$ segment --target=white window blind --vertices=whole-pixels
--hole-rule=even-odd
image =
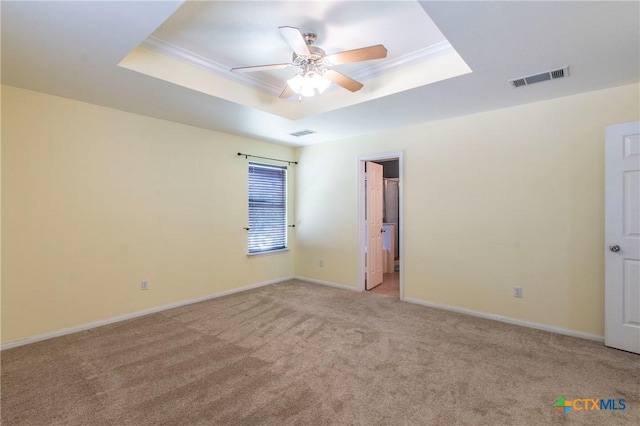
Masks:
[[[248,253],[252,254],[285,249],[287,248],[287,239],[286,206],[287,202],[286,167],[282,167],[253,163],[249,163],[248,183],[249,187],[249,220],[248,243]]]

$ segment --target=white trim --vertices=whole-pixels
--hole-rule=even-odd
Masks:
[[[293,279],[304,281],[311,283],[316,284],[327,286],[339,289],[353,291],[358,291],[358,289],[354,287],[336,283],[325,281],[299,276],[294,276]]]
[[[141,47],[151,50],[173,59],[178,60],[203,70],[228,78],[234,79],[250,86],[256,86],[268,93],[279,96],[282,88],[273,84],[266,82],[255,76],[244,73],[231,73],[230,69],[226,66],[188,50],[153,36],[149,37],[141,43]],[[430,46],[414,51],[393,59],[380,60],[364,69],[352,74],[351,77],[358,80],[368,80],[382,74],[391,72],[401,68],[426,62],[456,51],[448,41],[445,40]]]
[[[247,257],[266,256],[264,255],[276,254],[290,251],[290,250],[287,246],[286,248],[273,250],[264,251],[252,253],[247,253]]]
[[[393,59],[389,59],[371,64],[366,68],[349,75],[356,80],[367,80],[379,75],[397,70],[403,67],[407,67],[426,62],[451,53],[454,53],[455,51],[451,44],[446,40],[427,47],[414,51]]]
[[[268,93],[279,96],[282,91],[282,88],[259,79],[257,77],[244,73],[232,73],[228,67],[173,44],[149,35],[149,37],[141,43],[141,47],[151,50],[173,59],[181,61],[189,65],[220,76],[237,80],[247,85],[258,87]]]
[[[549,325],[531,322],[499,315],[493,314],[447,305],[411,298],[405,298],[404,301],[410,303],[424,306],[468,315],[493,320],[510,324],[520,326],[551,332],[563,335],[591,340],[604,343],[604,336],[588,333],[573,330]]]
[[[294,279],[290,276],[232,289],[223,291],[196,298],[168,304],[135,312],[106,319],[83,324],[33,336],[5,343],[0,346],[0,351],[17,347],[57,337],[82,331],[131,319],[175,308],[205,301],[270,285]]]
[[[217,298],[295,279],[307,282],[350,291],[360,291],[356,288],[336,283],[299,276],[290,276],[267,281],[238,288],[222,291],[201,297],[168,304],[161,306],[88,323],[9,342],[0,345],[0,351],[42,341],[123,321],[171,309]],[[531,328],[600,342],[604,342],[604,336],[581,332],[543,324],[535,323],[483,312],[411,298],[402,298],[405,302],[419,305],[473,316]]]
[[[365,205],[364,165],[366,161],[374,161],[398,159],[399,163],[399,242],[400,272],[399,295],[400,300],[404,300],[404,240],[404,226],[405,222],[404,217],[404,178],[403,151],[394,151],[375,154],[358,156],[357,161],[358,196],[357,201],[357,220],[356,224],[358,233],[357,278],[357,291],[365,291],[365,268],[364,253],[362,249],[366,245],[365,238],[364,219],[366,206]]]

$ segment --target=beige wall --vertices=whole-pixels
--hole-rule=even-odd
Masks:
[[[353,287],[357,285],[357,156],[393,151],[404,152],[405,238],[404,249],[405,297],[598,335],[603,335],[604,279],[604,129],[608,125],[640,118],[639,86],[631,85],[411,127],[389,132],[298,149],[297,220],[296,275]],[[523,287],[523,299],[512,298],[513,286]],[[324,259],[324,267],[318,267],[318,259]]]
[[[290,160],[295,155],[291,148],[210,131],[11,87],[2,86],[2,256],[2,343],[235,288],[291,276],[294,271],[293,252],[247,258],[246,251],[247,199],[247,161],[235,155],[239,151]],[[142,292],[139,284],[144,278],[150,281],[150,290]],[[290,170],[290,192],[293,196],[294,170]]]
[[[10,87],[2,86],[2,151],[1,155],[2,235],[2,343],[248,285],[295,275],[355,287],[357,263],[357,157],[363,155],[403,150],[405,167],[405,297],[595,334],[603,335],[603,220],[604,126],[639,119],[638,84],[401,129],[391,132],[297,149],[300,165],[290,169],[290,185],[297,228],[289,234],[293,250],[284,254],[246,258],[246,160],[236,157],[238,150],[278,158],[293,158],[293,149]],[[510,294],[514,285],[524,288],[524,298],[515,300]],[[140,291],[140,280],[149,279],[151,290]]]
[[[2,130],[2,101],[1,103],[3,87],[4,86],[0,85],[0,343],[4,342],[3,341],[2,336],[2,331],[1,322],[3,309],[2,306],[2,260],[2,225],[1,227],[2,219],[2,179]]]

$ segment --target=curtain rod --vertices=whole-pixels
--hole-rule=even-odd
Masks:
[[[272,158],[259,156],[248,154],[238,152],[237,155],[240,156],[244,156],[248,159],[249,157],[269,160],[282,162],[290,164],[298,164],[298,162],[296,161],[283,160],[279,159]]]

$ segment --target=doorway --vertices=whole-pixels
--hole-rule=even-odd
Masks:
[[[359,242],[358,255],[358,290],[398,297],[403,301],[404,295],[404,253],[403,176],[403,152],[390,152],[358,157],[358,238]],[[383,189],[381,238],[383,247],[369,251],[369,243],[379,244],[372,233],[376,231],[375,226],[372,228],[368,218],[378,216],[370,214],[371,203],[367,196],[367,162],[375,164],[377,170],[382,165],[383,174],[382,185]],[[375,259],[371,262],[374,253],[379,257],[378,251],[382,254],[381,258],[383,277],[382,284],[373,286],[369,279],[370,275],[376,278],[375,285],[379,279],[375,275],[375,271],[369,271],[370,266],[378,263]]]

